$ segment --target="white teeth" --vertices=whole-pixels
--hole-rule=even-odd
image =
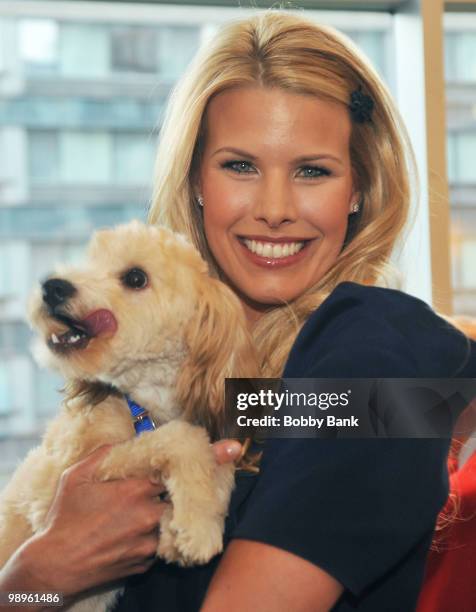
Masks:
[[[272,257],[273,255],[273,248],[272,244],[266,243],[265,243],[263,247],[262,256],[265,257]]]
[[[277,244],[275,243],[264,243],[245,239],[244,242],[247,248],[252,252],[261,256],[269,258],[276,259],[293,255],[300,251],[304,247],[304,242],[294,242]]]
[[[78,342],[81,338],[80,334],[76,334],[76,335],[69,337],[66,342],[69,344],[74,344]],[[57,335],[53,333],[51,336],[51,340],[53,344],[61,344],[61,340],[57,337]]]

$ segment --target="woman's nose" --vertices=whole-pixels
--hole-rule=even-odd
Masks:
[[[269,176],[262,181],[261,187],[256,195],[257,198],[255,204],[254,215],[257,220],[263,220],[271,227],[277,227],[283,223],[296,221],[297,217],[297,212],[296,205],[291,187],[288,183],[289,178],[275,175]]]

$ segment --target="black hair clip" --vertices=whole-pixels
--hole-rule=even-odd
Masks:
[[[349,107],[352,119],[359,123],[370,122],[372,113],[374,106],[374,102],[372,98],[362,92],[362,88],[360,85],[358,89],[351,93],[351,98]]]

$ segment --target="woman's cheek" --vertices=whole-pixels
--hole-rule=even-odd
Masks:
[[[226,223],[231,224],[241,219],[253,209],[254,197],[253,190],[242,185],[228,182],[224,182],[213,186],[213,189],[209,191],[207,196],[205,190],[203,194],[205,203],[204,210],[205,214],[208,214],[210,219],[219,220]]]
[[[325,189],[317,190],[309,197],[304,197],[300,200],[299,209],[301,213],[311,224],[320,229],[324,233],[345,231],[347,224],[352,191],[344,187],[340,189],[327,190]]]

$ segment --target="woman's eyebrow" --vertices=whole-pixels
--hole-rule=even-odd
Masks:
[[[319,153],[321,154],[309,155],[301,156],[293,160],[292,160],[291,164],[320,160],[324,159],[328,159],[332,160],[341,165],[344,165],[341,159],[331,154],[327,153]],[[233,147],[223,147],[216,150],[211,156],[212,157],[222,152],[227,152],[236,154],[252,161],[256,160],[257,157],[241,149]]]
[[[212,157],[216,155],[221,152],[228,152],[236,154],[251,160],[256,160],[257,158],[249,153],[245,151],[238,148],[232,147],[222,147],[217,150],[211,155]]]
[[[312,161],[324,159],[329,159],[343,166],[343,161],[338,157],[329,153],[321,153],[321,154],[301,156],[292,161],[295,163],[299,163]]]

